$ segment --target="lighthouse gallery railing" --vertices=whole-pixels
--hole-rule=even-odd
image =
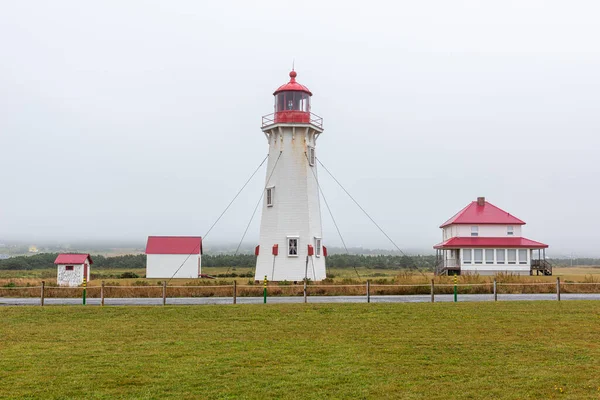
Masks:
[[[270,126],[276,123],[308,123],[322,129],[323,127],[323,118],[313,113],[297,112],[291,112],[283,111],[285,112],[273,113],[269,114],[262,117],[262,127]],[[283,118],[279,118],[282,113],[286,115]]]

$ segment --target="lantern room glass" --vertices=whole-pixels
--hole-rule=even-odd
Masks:
[[[310,96],[308,93],[297,91],[286,91],[278,93],[275,97],[275,112],[290,111],[310,112]]]

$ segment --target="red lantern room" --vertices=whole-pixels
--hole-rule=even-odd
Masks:
[[[289,74],[290,78],[289,82],[279,87],[273,94],[275,96],[274,113],[263,117],[263,127],[277,123],[292,124],[298,123],[301,124],[312,124],[322,129],[322,118],[311,113],[310,100],[312,94],[307,87],[295,81],[297,74],[293,69]]]

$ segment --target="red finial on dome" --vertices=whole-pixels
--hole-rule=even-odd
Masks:
[[[312,94],[308,88],[296,82],[296,78],[297,74],[295,70],[291,69],[293,70],[289,73],[290,79],[288,83],[281,86],[273,93],[275,95],[280,92],[285,91],[298,91],[307,93],[312,96]]]

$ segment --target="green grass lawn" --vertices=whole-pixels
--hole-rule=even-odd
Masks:
[[[600,398],[600,302],[572,301],[568,302],[532,302],[404,304],[273,305],[132,307],[0,307],[0,398],[196,398],[227,399],[239,398],[338,399],[449,399]]]

